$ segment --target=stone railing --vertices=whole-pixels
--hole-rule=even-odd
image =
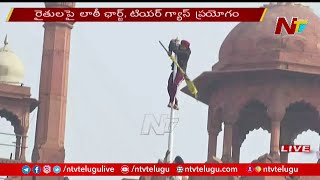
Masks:
[[[27,161],[19,160],[13,160],[2,158],[0,158],[0,164],[16,163],[29,163]]]

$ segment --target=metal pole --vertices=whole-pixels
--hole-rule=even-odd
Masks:
[[[174,133],[173,128],[174,130],[173,125],[173,120],[175,116],[175,112],[173,107],[175,103],[175,99],[174,98],[173,104],[170,110],[170,125],[168,141],[168,149],[170,152],[168,158],[168,162],[171,163],[172,163],[173,159],[172,157],[173,153],[173,137]],[[174,83],[177,72],[177,67],[175,63],[172,65],[174,65],[173,70],[173,83]],[[170,180],[170,177],[166,177],[167,180]],[[177,55],[175,55],[176,60],[177,59]],[[178,90],[176,93],[177,94]],[[177,39],[178,41],[178,38]]]
[[[168,157],[168,162],[172,163],[170,162],[172,162],[173,146],[173,122],[172,122],[174,118],[174,110],[171,106],[170,117],[170,127],[169,136],[168,145],[168,149],[170,152],[169,156]]]
[[[168,141],[168,149],[170,152],[168,158],[168,163],[172,163],[173,161],[173,137],[174,133],[173,129],[174,131],[173,124],[173,120],[175,116],[175,112],[173,106],[172,106],[170,110],[170,125]],[[174,72],[173,77],[173,82],[174,80],[176,75],[177,69],[176,65],[174,63],[173,74]],[[166,180],[170,180],[170,177],[167,177]],[[174,98],[173,105],[175,104],[175,100]]]
[[[170,163],[172,162],[173,146],[173,123],[174,115],[174,111],[173,107],[175,103],[175,100],[173,100],[173,105],[170,110],[170,125],[169,134],[168,149],[170,152],[169,156],[168,158]],[[175,70],[173,70],[173,81],[174,81],[176,74]],[[176,69],[176,65],[175,64],[173,69]]]
[[[10,156],[10,160],[12,160],[12,157],[13,153],[11,153]],[[9,176],[6,177],[9,178]]]

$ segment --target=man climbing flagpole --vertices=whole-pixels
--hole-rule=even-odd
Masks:
[[[170,41],[168,55],[171,56],[173,52],[177,58],[173,58],[177,61],[177,64],[173,62],[171,66],[172,70],[173,70],[170,75],[168,80],[168,84],[167,88],[169,96],[170,97],[168,107],[173,107],[173,109],[178,110],[179,110],[178,104],[178,100],[176,96],[177,91],[180,84],[184,79],[188,61],[191,53],[190,47],[190,43],[188,41],[184,40],[181,41],[181,44],[178,44],[179,41],[176,39],[174,39]],[[181,67],[175,71],[177,72],[174,72],[175,68],[178,64]]]
[[[172,72],[171,72],[168,80],[168,84],[167,88],[169,96],[170,97],[168,106],[170,109],[170,128],[168,140],[168,148],[165,159],[165,162],[172,162],[173,142],[173,124],[174,114],[175,110],[179,110],[177,96],[178,87],[183,80],[186,80],[187,85],[190,92],[197,98],[197,90],[194,84],[188,77],[186,74],[187,65],[191,52],[190,48],[190,44],[187,40],[182,40],[180,44],[178,38],[171,40],[169,46],[169,50],[166,49],[163,44],[159,41],[161,45],[166,51],[172,62],[171,68]],[[176,179],[179,177],[170,177]],[[174,57],[173,55],[174,52]]]
[[[174,109],[179,110],[178,105],[178,101],[176,97],[175,98],[177,91],[178,85],[185,79],[188,89],[193,96],[197,99],[197,93],[198,93],[197,89],[194,84],[189,78],[186,73],[187,65],[191,52],[190,48],[190,44],[187,40],[182,40],[180,45],[176,45],[176,39],[174,39],[170,41],[169,47],[169,51],[165,48],[161,41],[159,41],[160,45],[162,46],[169,56],[170,58],[173,62],[171,66],[173,71],[174,64],[175,65],[176,65],[178,70],[174,78],[173,77],[173,72],[170,74],[168,82],[168,87],[167,87],[170,98],[168,106],[169,107],[171,108],[173,106]],[[177,60],[173,55],[172,57],[172,52],[174,52],[177,57]]]
[[[168,158],[167,162],[172,162],[173,146],[173,135],[174,131],[173,126],[173,121],[175,117],[175,109],[173,105],[172,104],[175,104],[175,101],[176,97],[175,97],[171,105],[169,103],[168,107],[170,107],[170,126],[168,140],[168,152],[169,150]],[[172,78],[170,78],[169,77],[168,84],[170,83],[174,84],[175,79],[177,74],[177,69],[178,71],[176,64],[172,63]],[[174,41],[174,43],[170,45],[172,46],[179,46],[179,39],[177,38],[171,41]],[[171,48],[169,44],[169,52],[168,54],[170,57],[169,53]],[[175,59],[177,59],[177,55],[175,53]],[[172,55],[172,50],[171,53]],[[172,82],[169,82],[170,81]],[[169,92],[169,89],[168,90]]]

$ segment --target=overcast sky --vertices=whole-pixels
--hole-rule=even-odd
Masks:
[[[170,113],[167,107],[168,99],[166,87],[168,76],[170,72],[170,61],[159,45],[158,40],[168,43],[171,38],[178,37],[191,41],[192,54],[189,62],[188,71],[190,77],[195,78],[203,72],[210,70],[212,65],[217,62],[219,49],[225,37],[237,23],[92,23],[76,23],[72,32],[70,59],[68,101],[65,145],[66,153],[66,162],[105,162],[155,162],[164,156],[167,146],[167,136],[157,136],[153,134],[146,136],[140,135],[141,129],[145,114],[152,114],[159,116]],[[42,23],[10,23],[4,22],[11,7],[44,7],[43,3],[0,3],[0,43],[7,33],[8,39],[11,48],[21,59],[25,67],[25,76],[24,85],[32,88],[32,97],[38,98],[38,94],[43,38],[43,30]],[[174,139],[174,155],[180,154],[188,162],[205,162],[207,155],[207,106],[191,98],[181,92],[178,96],[180,100],[179,123],[176,129]],[[260,7],[262,3],[171,3],[78,3],[77,7]],[[260,156],[269,152],[270,133],[260,130],[254,130],[247,137],[241,148],[241,162],[250,162]],[[294,141],[298,144],[309,144],[314,147],[318,147],[320,138],[315,132],[305,132]],[[36,110],[30,116],[30,123],[27,156],[30,161],[34,142],[36,119]],[[317,162],[315,154],[304,155],[290,154],[289,162]],[[9,122],[2,118],[0,122],[0,132],[14,133]],[[0,146],[0,157],[8,157],[14,148]],[[0,143],[12,143],[16,138],[0,135]],[[223,132],[220,132],[218,140],[218,156],[221,157]],[[320,3],[307,3],[316,13],[320,15]],[[116,179],[105,177],[73,177],[70,179]]]

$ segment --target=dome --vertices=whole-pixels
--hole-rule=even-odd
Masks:
[[[24,67],[22,63],[18,57],[9,49],[7,41],[7,38],[6,38],[4,43],[4,47],[0,48],[0,83],[10,84],[15,85],[21,85],[23,81],[24,77]]]
[[[219,62],[212,68],[217,70],[228,69],[239,69],[241,64],[241,68],[258,68],[271,67],[271,64],[276,64],[282,62],[312,66],[320,66],[320,25],[320,19],[309,7],[298,4],[290,3],[277,3],[265,5],[268,9],[262,22],[243,22],[238,24],[227,36],[221,46],[219,54]],[[309,21],[303,32],[292,35],[287,34],[284,28],[282,28],[282,35],[275,35],[276,22],[278,17],[285,17],[290,25],[292,17]]]

